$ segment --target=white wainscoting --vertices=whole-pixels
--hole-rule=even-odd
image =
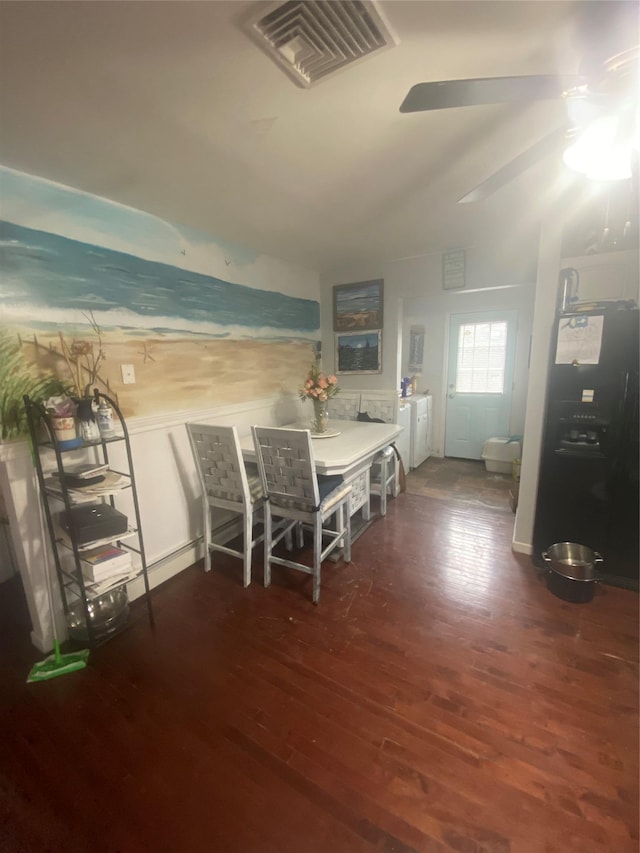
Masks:
[[[203,555],[201,506],[197,475],[184,424],[189,421],[208,423],[235,424],[241,436],[248,435],[252,424],[274,426],[305,419],[304,405],[293,395],[210,409],[175,412],[159,416],[131,419],[127,423],[130,436],[150,584],[153,588],[190,566]],[[32,464],[28,441],[0,444],[0,482],[5,500],[13,544],[27,600],[32,626],[31,639],[41,652],[49,652],[53,645],[53,635],[45,582],[47,570],[51,573],[55,599],[56,625],[61,639],[66,637],[66,627],[47,535],[42,521],[36,474]],[[139,580],[128,585],[129,598],[133,600],[143,593],[143,581]],[[118,453],[125,453],[123,445],[110,445],[111,465],[118,466]]]

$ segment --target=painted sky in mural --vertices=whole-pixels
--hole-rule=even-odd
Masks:
[[[220,263],[225,258],[233,258],[235,264],[248,268],[260,257],[255,252],[170,223],[152,214],[37,177],[0,166],[0,186],[2,194],[2,219],[21,225],[155,261],[177,265],[201,273],[211,272],[211,263],[217,260],[211,250],[218,250]],[[198,254],[198,248],[206,248],[206,255]]]
[[[154,332],[191,334],[230,339],[316,339],[320,324],[319,303],[314,299],[299,297],[314,290],[312,278],[250,251],[170,224],[154,216],[62,186],[0,167],[4,222],[0,222],[0,260],[3,272],[0,290],[0,310],[3,324],[67,325],[72,317],[77,324],[90,312],[103,329],[117,328],[130,333]],[[213,275],[223,269],[225,278]],[[278,291],[278,278],[282,279],[282,291]]]
[[[155,215],[40,178],[16,171],[0,165],[0,195],[2,199],[1,218],[15,224],[177,267],[206,275],[215,275],[229,282],[305,298],[318,299],[319,277],[317,273],[204,233],[168,222]]]

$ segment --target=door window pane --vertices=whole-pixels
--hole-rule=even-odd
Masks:
[[[459,328],[456,379],[456,390],[461,393],[485,393],[500,394],[504,393],[504,386],[507,334],[507,321],[462,324]]]

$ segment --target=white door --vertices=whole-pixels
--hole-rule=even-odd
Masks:
[[[517,329],[517,312],[489,312],[471,315],[452,315],[450,326],[445,438],[445,456],[480,459],[484,442],[491,437],[503,437],[508,435],[513,381],[515,348]]]

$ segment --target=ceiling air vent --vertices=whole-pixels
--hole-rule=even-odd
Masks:
[[[346,67],[375,53],[395,45],[396,40],[372,0],[290,0],[284,3],[271,4],[266,12],[262,3],[259,14],[248,22],[248,30],[268,54],[302,87],[309,87]]]

